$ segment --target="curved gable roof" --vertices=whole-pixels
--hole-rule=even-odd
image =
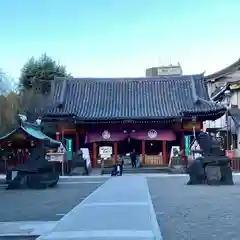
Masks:
[[[53,116],[57,117],[66,116],[73,116],[80,120],[138,120],[147,119],[151,120],[176,118],[180,118],[185,116],[200,115],[222,114],[226,111],[224,107],[210,101],[204,79],[203,74],[198,75],[177,76],[159,77],[127,78],[77,78],[61,82],[55,85],[54,89],[54,98],[53,102],[59,102],[61,107],[55,107],[46,113],[45,117]]]
[[[233,73],[239,69],[240,69],[240,57],[237,61],[230,65],[214,73],[207,76],[205,76],[205,80],[208,81],[214,80],[217,81],[217,79],[225,76],[229,74]]]

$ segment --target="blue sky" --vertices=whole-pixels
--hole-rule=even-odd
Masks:
[[[211,73],[237,60],[240,56],[240,33],[239,29],[240,19],[240,0],[234,0],[135,0],[41,0],[37,1],[31,0],[0,0],[0,68],[9,73],[14,77],[18,77],[22,66],[31,56],[38,56],[44,52],[66,66],[68,71],[75,76],[81,77],[86,76],[101,77],[124,76],[128,77],[137,76],[143,76],[146,68],[159,65],[175,64],[179,61],[185,74],[205,72]]]

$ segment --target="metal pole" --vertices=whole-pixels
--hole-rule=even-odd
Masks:
[[[229,150],[229,131],[228,116],[228,109],[227,107],[226,116],[226,126],[227,130],[226,128],[227,131],[226,136],[227,140],[226,138],[226,146],[227,144],[226,148],[228,148],[225,150]]]
[[[192,118],[193,123],[193,127],[192,128],[193,132],[194,142],[196,139],[196,124],[197,120],[195,116],[194,118]],[[196,147],[195,145],[195,149],[196,151]],[[190,144],[191,146],[191,143]]]
[[[227,150],[229,150],[229,122],[228,120],[229,112],[228,112],[231,107],[231,92],[230,90],[226,90],[224,94],[225,94],[225,97],[227,101],[226,112],[226,120],[227,134],[226,132],[227,142],[226,140],[227,144]]]
[[[232,146],[233,148],[232,144],[233,146],[232,136],[231,128],[232,128],[231,124],[231,120],[230,118],[229,127],[229,139],[230,137],[229,142],[230,148],[228,149],[233,150]]]
[[[62,159],[62,168],[61,166],[62,170],[62,176],[64,176],[64,159]]]
[[[65,163],[64,163],[66,155],[65,154],[62,160],[62,166],[61,164],[62,168],[61,166],[62,170],[62,176],[64,176],[64,171]],[[62,141],[61,141],[64,147],[65,142],[64,144],[64,142],[65,138],[64,140],[64,130],[61,130],[62,137],[61,135],[62,139]]]
[[[196,128],[194,124],[193,126],[193,131],[194,141],[196,138]]]

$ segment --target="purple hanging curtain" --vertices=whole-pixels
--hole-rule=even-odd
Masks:
[[[104,142],[102,141],[109,142],[122,141],[126,139],[128,136],[127,134],[120,132],[111,132],[107,130],[100,132],[88,132],[85,141],[86,143],[99,142]]]
[[[173,130],[159,130],[151,129],[153,130],[145,131],[138,131],[130,133],[130,138],[138,140],[148,140],[152,141],[157,140],[161,140],[172,141],[176,140],[176,136]]]

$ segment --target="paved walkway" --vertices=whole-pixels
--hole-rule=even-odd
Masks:
[[[36,221],[24,222],[21,221],[17,222],[0,222],[0,237],[4,237],[11,236],[11,237],[16,236],[38,236],[42,234],[46,233],[50,231],[55,227],[58,222],[59,221]]]
[[[41,235],[37,240],[50,240],[54,239],[58,240],[83,239],[99,240],[104,239],[113,240],[162,240],[161,232],[158,225],[150,196],[146,179],[142,176],[123,176],[121,177],[112,177],[82,202],[61,219],[59,222],[49,233]]]

